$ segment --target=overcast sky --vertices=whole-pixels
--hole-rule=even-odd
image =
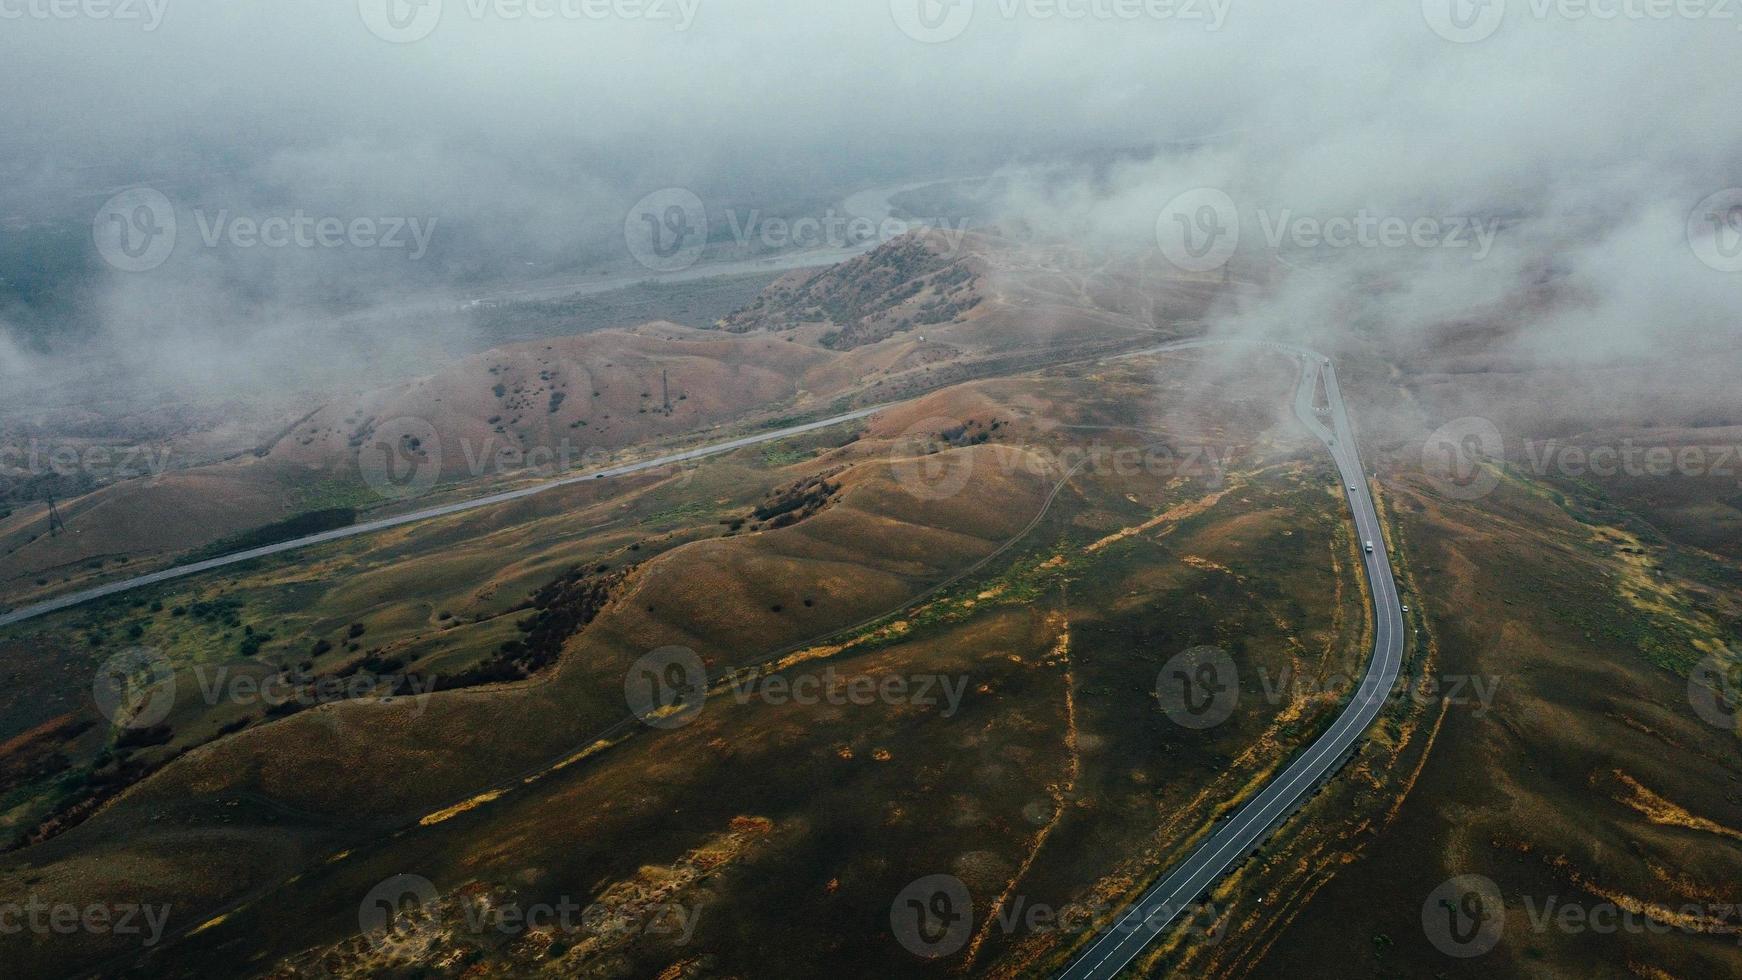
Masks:
[[[276,158],[279,177],[452,194],[451,176],[495,174],[507,193],[564,191],[548,165],[573,159],[596,169],[569,175],[584,190],[590,177],[713,185],[791,175],[878,173],[1204,135],[1240,133],[1283,196],[1410,197],[1432,193],[1450,203],[1560,194],[1599,197],[1619,166],[1702,187],[1731,176],[1742,112],[1726,79],[1742,36],[1742,20],[1536,18],[1528,0],[1512,0],[1504,21],[1486,40],[1458,45],[1434,33],[1419,3],[1173,1],[1151,0],[1061,0],[1077,20],[1052,11],[1057,0],[957,0],[938,9],[972,13],[957,35],[947,23],[934,44],[904,34],[895,12],[938,0],[822,4],[796,0],[544,0],[378,0],[252,4],[207,0],[0,0],[0,82],[10,94],[0,107],[9,157],[54,165],[134,164],[141,175],[190,153],[223,167]],[[391,7],[440,13],[425,37],[393,44],[369,30]],[[118,3],[138,19],[38,18],[32,11]],[[639,17],[587,17],[614,4],[644,5]]]
[[[1739,277],[1690,260],[1686,221],[1701,198],[1742,183],[1742,102],[1733,86],[1742,21],[1731,7],[1660,18],[1647,0],[1593,0],[1592,8],[1533,0],[1265,3],[1236,0],[731,0],[332,0],[243,4],[214,0],[0,0],[0,217],[78,219],[121,185],[148,183],[184,206],[341,216],[416,215],[443,222],[433,266],[278,252],[243,269],[198,257],[107,284],[131,336],[151,336],[155,296],[177,297],[179,330],[204,319],[245,337],[249,319],[278,317],[340,273],[359,275],[363,291],[443,275],[499,275],[502,256],[586,254],[619,236],[628,204],[668,185],[693,189],[713,207],[828,199],[844,190],[909,177],[976,173],[1096,150],[1135,149],[1139,160],[1072,181],[1017,187],[1003,213],[1094,244],[1153,247],[1158,219],[1182,191],[1216,187],[1237,203],[1247,248],[1272,224],[1293,216],[1500,217],[1508,223],[1477,263],[1433,249],[1352,249],[1335,257],[1367,276],[1377,267],[1412,278],[1392,315],[1434,320],[1505,296],[1519,274],[1548,255],[1603,296],[1580,317],[1603,324],[1598,349],[1635,343],[1645,315],[1654,330],[1730,330]],[[1295,301],[1328,303],[1350,280],[1303,277]],[[1246,311],[1247,320],[1283,319],[1291,311]]]

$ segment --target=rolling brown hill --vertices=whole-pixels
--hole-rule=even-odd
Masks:
[[[835,268],[795,274],[772,285],[757,302],[705,330],[666,322],[512,344],[469,356],[435,373],[299,408],[268,444],[230,459],[111,484],[60,504],[71,534],[48,536],[46,506],[24,506],[0,521],[0,601],[20,603],[236,542],[257,529],[319,513],[336,522],[379,508],[410,505],[372,489],[359,468],[360,455],[392,442],[403,460],[440,461],[435,495],[472,496],[486,486],[586,467],[627,450],[691,442],[702,432],[782,417],[839,411],[839,406],[898,400],[962,380],[1146,341],[1156,329],[1148,308],[1120,300],[1130,285],[1096,282],[1107,270],[1089,266],[1052,272],[1044,289],[1020,285],[1034,259],[1006,242],[976,234],[955,243],[941,235],[914,233]]]

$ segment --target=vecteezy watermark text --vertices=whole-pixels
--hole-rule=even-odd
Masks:
[[[1289,666],[1274,672],[1262,666],[1245,672],[1257,676],[1259,696],[1272,707],[1303,700],[1341,701],[1356,696],[1378,696],[1388,704],[1407,703],[1423,706],[1445,703],[1455,707],[1472,707],[1473,717],[1482,717],[1490,710],[1498,694],[1501,679],[1495,675],[1425,674],[1415,676],[1399,675],[1387,689],[1370,689],[1363,678],[1335,671],[1327,675],[1306,674]],[[1192,647],[1169,658],[1158,673],[1154,692],[1164,714],[1177,726],[1194,730],[1208,729],[1229,720],[1243,698],[1242,671],[1228,653],[1213,646]]]
[[[668,26],[675,32],[687,31],[696,20],[702,0],[457,0],[358,0],[359,15],[367,29],[380,39],[397,44],[412,43],[429,37],[439,26],[448,10],[473,21],[528,22],[539,24],[617,21],[636,21]]]
[[[1566,22],[1593,21],[1611,23],[1661,22],[1673,20],[1737,23],[1735,0],[1529,0],[1523,3],[1506,0],[1420,0],[1423,17],[1430,29],[1445,40],[1463,44],[1480,42],[1493,36],[1506,22],[1509,9],[1519,11],[1521,16],[1537,22]]]
[[[805,706],[869,706],[877,703],[942,709],[938,712],[943,719],[953,717],[959,709],[969,681],[966,675],[925,674],[844,674],[829,666],[818,672],[799,672],[793,675],[777,674],[764,677],[733,677],[727,684],[733,698],[739,705],[757,701],[775,706],[790,704]]]
[[[633,714],[647,725],[658,728],[678,728],[697,718],[711,689],[726,691],[737,704],[759,703],[774,706],[868,707],[879,704],[937,710],[943,718],[953,717],[961,708],[969,683],[968,676],[927,673],[853,673],[828,665],[819,670],[790,668],[777,673],[763,673],[750,667],[710,681],[701,658],[687,647],[667,645],[639,658],[624,674],[625,699]]]
[[[969,889],[958,876],[936,873],[912,881],[899,892],[891,904],[889,914],[890,930],[900,945],[915,956],[937,960],[960,952],[971,938],[977,911]],[[1119,907],[1108,903],[1072,903],[1063,907],[1018,894],[1005,897],[988,912],[990,926],[1004,935],[1045,934],[1082,935]],[[1120,921],[1110,928],[1117,934],[1178,921],[1197,942],[1217,942],[1224,936],[1225,917],[1213,904],[1194,902],[1177,908],[1164,903],[1151,908],[1148,915]]]
[[[507,433],[478,439],[462,438],[445,444],[434,424],[427,419],[405,416],[372,424],[355,437],[358,473],[366,485],[388,499],[408,499],[429,493],[443,477],[475,479],[486,476],[545,479],[580,470],[603,469],[619,458],[619,452],[601,446],[582,446],[564,437],[553,444],[526,445]],[[685,486],[693,470],[674,462],[670,468]]]
[[[1700,261],[1714,270],[1725,273],[1742,272],[1742,188],[1731,187],[1715,192],[1698,203],[1688,215],[1686,233],[1688,246]]]
[[[127,446],[48,444],[33,438],[22,444],[0,444],[0,477],[19,479],[51,474],[65,478],[84,476],[100,481],[129,479],[144,476],[160,476],[169,469],[172,452],[168,445],[139,445]]]
[[[1500,219],[1468,216],[1425,216],[1407,217],[1381,214],[1364,208],[1347,215],[1318,216],[1297,214],[1286,208],[1275,211],[1259,210],[1256,215],[1266,246],[1275,251],[1287,244],[1297,248],[1427,249],[1472,250],[1471,257],[1477,261],[1484,259],[1491,251],[1500,229]]]
[[[152,947],[160,942],[171,911],[169,904],[95,902],[83,904],[48,901],[32,893],[22,901],[0,901],[0,935],[15,935],[25,932],[41,935],[106,935],[122,937],[140,937],[141,946]]]
[[[1534,477],[1655,479],[1677,478],[1730,480],[1742,488],[1742,443],[1645,443],[1627,436],[1612,442],[1596,440],[1526,439],[1521,444],[1522,471]],[[1493,492],[1501,482],[1500,466],[1506,461],[1505,439],[1494,421],[1473,416],[1453,420],[1435,430],[1424,442],[1421,451],[1423,473],[1438,490],[1458,499],[1475,500]]]
[[[380,215],[353,216],[313,215],[299,208],[287,213],[245,214],[221,208],[214,212],[197,207],[192,210],[200,244],[209,249],[342,249],[403,251],[413,262],[426,256],[438,224],[437,217]],[[93,218],[93,242],[100,257],[111,266],[124,272],[145,272],[160,266],[174,254],[182,226],[175,203],[152,187],[137,187],[118,193],[107,200]]]
[[[1712,477],[1736,480],[1742,488],[1742,444],[1640,445],[1625,437],[1617,443],[1587,445],[1565,444],[1556,439],[1524,441],[1525,459],[1532,473],[1538,476],[1554,474],[1576,478],[1587,476],[1644,478],[1678,476],[1692,478]]]
[[[1643,902],[1625,905],[1611,901],[1566,900],[1557,895],[1541,896],[1521,895],[1515,904],[1523,909],[1523,922],[1532,934],[1667,934],[1674,933],[1736,936],[1742,943],[1742,906],[1736,903],[1690,902],[1668,905]],[[1447,956],[1464,959],[1485,955],[1501,943],[1509,925],[1504,897],[1494,880],[1479,874],[1462,874],[1441,883],[1424,900],[1421,911],[1422,930],[1432,945]]]
[[[1222,487],[1242,447],[1228,445],[1180,444],[1135,445],[1110,443],[1097,438],[1073,445],[1045,445],[1017,446],[993,442],[991,423],[931,416],[912,425],[894,440],[890,453],[892,474],[898,486],[909,495],[928,500],[946,499],[968,488],[978,468],[986,467],[985,473],[1009,476],[1019,472],[1040,477],[1057,477],[1072,472],[1128,478],[1142,476],[1163,479],[1199,480],[1211,487]],[[988,451],[977,453],[948,452],[986,444]]]
[[[1207,31],[1218,31],[1225,25],[1233,0],[991,0],[890,0],[891,15],[898,29],[914,40],[932,44],[947,42],[961,36],[974,21],[977,8],[986,10],[1003,20],[1131,23],[1143,21],[1197,24]]]
[[[847,214],[831,208],[818,215],[769,215],[758,209],[728,209],[713,216],[699,196],[686,188],[668,187],[647,194],[631,207],[624,220],[624,239],[631,258],[654,272],[670,273],[685,270],[701,260],[722,218],[733,244],[741,249],[756,247],[774,251],[801,249],[869,249],[913,232],[935,231],[940,236],[946,257],[957,255],[968,229],[969,220],[901,218],[890,215],[879,220]]]
[[[266,674],[199,665],[192,670],[200,694],[207,704],[261,705],[269,709],[291,706],[306,708],[375,696],[386,696],[412,707],[414,714],[421,714],[436,686],[436,678],[410,674],[379,675],[361,671],[344,676],[332,675],[312,676],[296,669]]]
[[[1464,215],[1400,214],[1362,208],[1349,213],[1302,213],[1290,208],[1243,209],[1228,193],[1216,188],[1193,188],[1174,197],[1157,216],[1154,232],[1163,257],[1182,271],[1202,273],[1222,268],[1235,256],[1245,229],[1255,227],[1264,245],[1274,253],[1285,249],[1443,250],[1465,253],[1474,261],[1482,261],[1491,253],[1501,229],[1500,218]]]
[[[847,248],[886,243],[916,230],[936,230],[943,236],[946,257],[958,254],[969,223],[967,219],[906,219],[889,216],[878,222],[866,217],[847,215],[829,208],[820,216],[783,217],[766,215],[755,209],[745,212],[727,209],[725,216],[732,239],[739,246],[758,244],[766,249]]]
[[[409,707],[418,716],[424,711],[437,679],[413,674],[377,674],[361,670],[345,675],[311,675],[296,667],[275,671],[202,665],[190,668],[196,691],[206,705],[260,706],[270,715],[287,708],[304,709],[344,701],[374,697]],[[182,680],[163,651],[152,647],[132,647],[114,654],[103,663],[94,677],[92,688],[93,701],[103,716],[122,729],[150,729],[166,720],[176,704]]]
[[[522,902],[508,897],[501,900],[476,892],[444,897],[429,879],[413,874],[398,874],[375,885],[359,904],[358,920],[361,933],[371,945],[381,946],[391,940],[434,933],[439,921],[474,936],[494,935],[514,938],[535,931],[590,935],[608,939],[641,935],[665,937],[679,946],[690,941],[699,923],[702,905],[672,902],[606,901],[581,902],[565,894],[549,902]]]
[[[1724,656],[1709,654],[1701,659],[1690,671],[1687,688],[1688,699],[1695,712],[1703,721],[1727,732],[1735,732],[1742,723],[1742,657],[1734,650],[1726,650]]]
[[[0,21],[32,20],[47,21],[95,20],[139,24],[142,31],[148,32],[156,30],[162,23],[169,0],[0,0]]]
[[[422,258],[427,252],[438,222],[436,217],[363,217],[311,216],[299,208],[286,215],[274,215],[262,218],[248,215],[234,215],[225,208],[211,214],[197,207],[193,212],[202,244],[211,249],[224,245],[238,249],[267,248],[408,250],[408,257],[414,261]]]

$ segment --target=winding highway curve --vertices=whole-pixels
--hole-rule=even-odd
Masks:
[[[1330,728],[1116,919],[1059,974],[1059,980],[1109,980],[1119,975],[1183,913],[1194,909],[1197,898],[1245,858],[1347,758],[1384,707],[1400,671],[1405,633],[1401,606],[1377,514],[1359,458],[1334,369],[1323,356],[1301,347],[1269,344],[1302,359],[1303,371],[1295,402],[1295,415],[1328,447],[1342,477],[1360,541],[1373,543],[1373,550],[1363,554],[1375,612],[1375,645],[1369,667],[1356,693]],[[1333,428],[1327,429],[1312,407],[1319,377],[1323,377]]]
[[[1107,980],[1121,973],[1209,889],[1244,858],[1345,761],[1382,710],[1399,675],[1404,639],[1402,611],[1380,524],[1358,454],[1334,368],[1324,356],[1305,348],[1279,343],[1258,342],[1301,360],[1302,372],[1293,407],[1298,419],[1329,448],[1343,481],[1360,541],[1373,542],[1373,551],[1363,555],[1375,613],[1375,645],[1369,667],[1355,695],[1329,729],[1108,926],[1059,975],[1059,980]],[[163,570],[61,596],[0,615],[2,628],[101,598],[261,558],[520,499],[583,482],[638,473],[780,439],[872,415],[900,403],[886,403],[811,422],[747,436],[600,471],[557,478],[528,487],[390,517]],[[1118,359],[1245,342],[1187,339],[1120,355]],[[1332,426],[1328,428],[1314,409],[1314,396],[1322,376]]]

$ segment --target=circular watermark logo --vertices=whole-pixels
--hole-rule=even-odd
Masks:
[[[1450,957],[1469,958],[1487,953],[1500,942],[1504,928],[1504,902],[1498,886],[1491,880],[1481,875],[1466,874],[1451,878],[1434,889],[1423,903],[1421,917],[1424,933],[1433,946]]]
[[[907,494],[921,500],[939,500],[953,497],[966,488],[973,476],[974,454],[935,449],[938,441],[951,442],[951,433],[963,431],[965,425],[959,420],[942,417],[929,417],[910,426],[894,441],[891,458],[892,475],[897,485]]]
[[[1165,663],[1157,677],[1156,690],[1162,709],[1169,719],[1181,727],[1197,730],[1210,728],[1228,719],[1239,701],[1238,670],[1233,660],[1225,651],[1213,646],[1197,646],[1176,654]]]
[[[1742,678],[1738,678],[1739,668],[1735,660],[1728,662],[1714,655],[1707,655],[1690,671],[1687,690],[1690,703],[1697,715],[1705,722],[1728,731],[1735,731],[1742,711]]]
[[[1222,267],[1230,260],[1237,248],[1240,235],[1239,211],[1232,198],[1220,189],[1204,187],[1187,191],[1175,197],[1164,207],[1156,222],[1156,238],[1163,256],[1176,267],[1187,272],[1208,272]]]
[[[975,0],[890,0],[890,10],[895,23],[902,32],[914,40],[930,44],[943,43],[959,37],[970,26],[974,13]]]
[[[442,468],[442,453],[439,435],[433,424],[423,418],[399,417],[376,426],[358,449],[358,469],[365,484],[382,496],[391,499],[406,499],[423,495],[431,490],[439,479]]]
[[[1742,188],[1730,188],[1708,195],[1688,214],[1686,235],[1689,246],[1702,263],[1720,272],[1732,273],[1742,271]]]
[[[1504,438],[1491,420],[1479,417],[1464,417],[1449,422],[1432,432],[1422,446],[1422,469],[1429,482],[1442,493],[1455,499],[1474,500],[1490,494],[1500,483],[1499,472],[1484,462],[1501,459],[1504,454]]]
[[[960,951],[970,938],[973,918],[972,899],[965,884],[956,876],[940,874],[921,878],[909,884],[897,895],[890,908],[890,921],[892,932],[903,947],[917,956],[930,959],[945,957]]]
[[[679,646],[664,646],[640,658],[632,664],[624,679],[625,699],[633,714],[644,723],[655,728],[674,729],[686,725],[695,719],[704,706],[707,692],[707,674],[701,658],[691,649]]]
[[[413,43],[429,36],[439,24],[442,14],[443,0],[358,0],[359,15],[370,32],[382,40],[397,44]]]
[[[360,931],[371,946],[378,948],[393,943],[400,943],[431,935],[435,929],[434,910],[441,896],[432,882],[421,876],[402,873],[383,880],[368,892],[358,907],[358,922]]]
[[[1443,39],[1456,43],[1474,43],[1487,39],[1499,29],[1505,17],[1506,0],[1421,0],[1422,15],[1430,29]]]
[[[101,666],[93,682],[92,693],[95,704],[102,715],[112,723],[128,729],[149,728],[163,722],[175,704],[177,683],[172,665],[159,649],[134,646],[110,656]]]
[[[644,196],[628,213],[624,227],[625,240],[631,256],[644,267],[657,272],[675,272],[689,268],[699,260],[705,248],[709,233],[707,213],[702,201],[695,193],[683,188],[666,188]]]
[[[125,272],[145,272],[161,266],[173,252],[177,236],[177,220],[174,205],[164,194],[150,187],[138,187],[116,194],[104,203],[93,220],[93,242],[100,256],[110,266]]]

